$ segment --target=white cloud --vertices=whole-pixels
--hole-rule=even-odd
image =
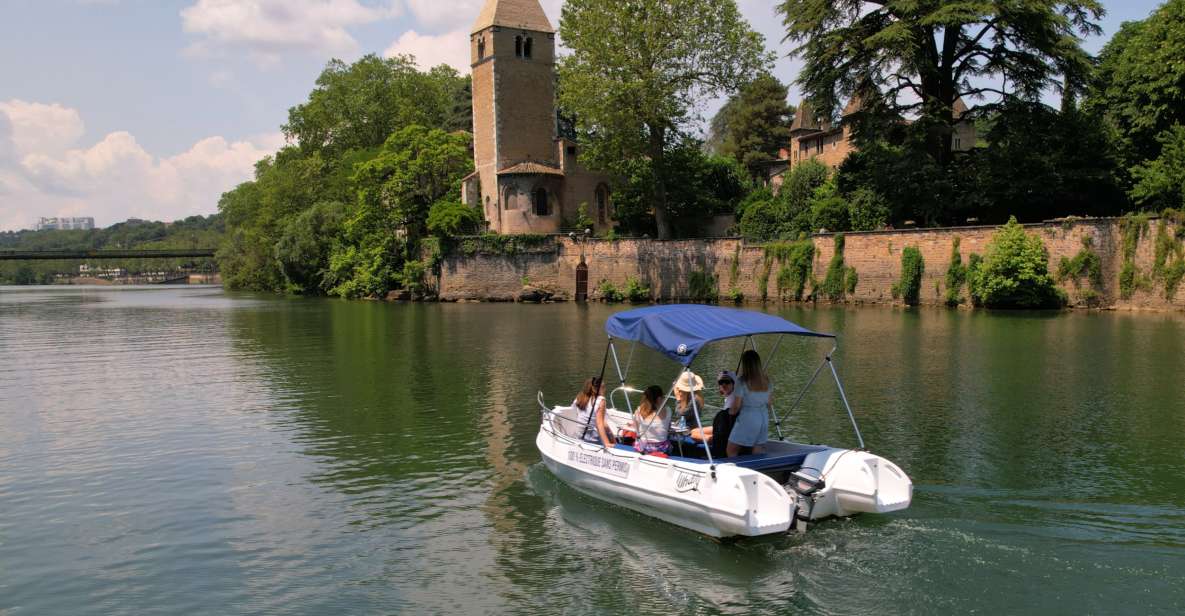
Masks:
[[[47,152],[60,153],[72,145],[82,136],[84,128],[81,117],[76,110],[56,104],[44,104],[15,99],[5,102],[0,102],[0,114],[6,115],[11,127],[11,145],[19,155],[35,152]]]
[[[283,136],[275,133],[233,143],[219,136],[202,139],[183,153],[163,158],[147,152],[129,132],[113,132],[86,148],[74,143],[64,144],[51,125],[41,127],[50,138],[39,139],[30,127],[38,124],[14,118],[12,109],[27,110],[29,103],[0,102],[0,196],[0,229],[28,228],[39,216],[93,216],[101,226],[134,217],[169,221],[196,214],[214,213],[220,194],[252,176],[255,162],[282,146]],[[65,116],[79,117],[75,110],[54,105],[41,105]],[[26,145],[19,145],[17,139],[23,132]],[[26,149],[29,143],[49,146]],[[79,119],[76,141],[83,127]]]
[[[486,0],[407,0],[408,7],[420,26],[426,31],[437,32],[444,30],[460,30],[468,35],[470,27],[474,24]],[[554,28],[558,28],[558,21],[563,0],[541,0],[540,4]]]
[[[358,43],[347,29],[394,17],[400,12],[395,2],[377,6],[365,5],[356,0],[199,0],[181,11],[182,24],[185,32],[202,37],[186,50],[192,55],[214,55],[229,51],[245,51],[258,66],[267,67],[277,65],[286,53],[302,51],[347,56],[357,52]]]
[[[419,67],[423,70],[442,64],[448,64],[464,75],[470,71],[470,59],[469,36],[467,30],[458,30],[439,35],[424,35],[411,30],[404,33],[383,52],[384,57],[391,57],[398,54],[410,54],[415,56]]]

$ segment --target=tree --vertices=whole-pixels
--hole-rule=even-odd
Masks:
[[[330,158],[350,150],[379,147],[394,131],[413,124],[453,130],[471,130],[471,121],[462,108],[469,105],[469,80],[459,76],[456,70],[442,64],[426,72],[417,71],[413,56],[398,56],[387,58],[367,55],[350,65],[336,59],[329,62],[319,77],[307,101],[290,109],[283,131],[288,139],[296,142],[304,153],[322,151]]]
[[[1178,124],[1162,133],[1159,139],[1162,149],[1159,157],[1133,167],[1132,175],[1135,182],[1131,194],[1136,203],[1151,209],[1178,208],[1185,207],[1185,126]]]
[[[776,159],[778,151],[789,143],[789,128],[794,112],[787,102],[787,88],[771,75],[764,73],[741,88],[740,92],[731,98],[713,120],[712,127],[720,131],[718,153],[732,157],[745,167],[750,177],[757,181],[765,181],[765,163]]]
[[[976,213],[982,222],[1000,223],[1006,221],[1009,214],[1016,214],[1022,222],[1034,222],[1067,215],[1111,215],[1124,211],[1127,199],[1119,185],[1117,163],[1107,136],[1095,119],[1072,108],[1060,112],[1041,103],[1015,101],[1006,104],[995,114],[989,132],[984,136],[988,146],[976,150],[966,165],[974,175],[967,192],[979,196],[983,202],[981,210]]]
[[[1097,121],[1101,119],[1113,142],[1124,170],[1134,172],[1134,168],[1159,158],[1164,148],[1174,143],[1173,126],[1185,125],[1185,65],[1180,59],[1185,56],[1185,0],[1168,0],[1143,21],[1125,23],[1103,49],[1099,57],[1098,68],[1083,106],[1085,113]],[[1131,194],[1140,203],[1147,203],[1148,194],[1144,188]]]
[[[801,44],[794,52],[806,62],[799,81],[815,108],[826,113],[834,112],[842,98],[859,96],[870,122],[861,123],[861,134],[887,125],[883,119],[911,113],[919,116],[914,128],[924,133],[925,151],[943,169],[951,163],[955,102],[961,97],[975,98],[991,94],[1003,100],[1021,99],[1036,100],[1045,90],[1061,88],[1063,81],[1071,88],[1082,88],[1090,69],[1090,57],[1080,48],[1080,36],[1100,33],[1095,21],[1105,13],[1098,0],[949,0],[944,2],[908,0],[783,0],[778,8],[784,18],[788,40]]]
[[[660,173],[650,159],[640,158],[619,165],[620,179],[614,195],[614,216],[622,231],[636,235],[655,235],[657,231],[652,207],[655,184],[663,181],[671,220],[671,233],[677,237],[697,236],[714,215],[733,213],[748,191],[745,172],[732,158],[706,155],[700,143],[688,139],[666,153],[663,162],[665,169]]]
[[[701,101],[735,90],[750,76],[768,67],[773,58],[764,50],[763,39],[744,22],[734,0],[635,0],[628,2],[605,2],[598,0],[568,0],[561,13],[560,36],[573,53],[561,59],[559,67],[559,99],[562,109],[575,115],[578,129],[590,138],[584,158],[600,169],[620,172],[619,162],[648,157],[657,180],[653,185],[653,214],[659,238],[672,237],[673,218],[668,205],[666,173],[672,168],[665,163],[667,153],[682,142],[681,135],[694,123],[694,108]]]
[[[440,237],[449,237],[476,233],[483,218],[479,211],[458,201],[446,200],[441,200],[431,206],[426,223],[427,230],[434,235]]]
[[[335,202],[320,202],[296,216],[287,224],[275,245],[274,254],[281,271],[291,288],[300,293],[320,295],[329,291],[329,287],[324,283],[334,245],[339,235],[346,209],[343,203]]]
[[[741,233],[745,236],[756,239],[793,239],[804,233],[812,232],[813,222],[812,203],[820,189],[826,185],[831,175],[829,168],[813,159],[796,164],[787,174],[777,195],[764,191],[757,191],[753,197],[746,199],[738,209]],[[832,196],[824,192],[823,196]]]
[[[406,262],[418,259],[419,239],[424,235],[432,206],[442,200],[460,201],[460,180],[474,169],[469,151],[470,135],[413,125],[399,130],[388,138],[374,158],[358,165],[353,178],[357,193],[357,204],[343,226],[343,238],[332,254],[327,278],[333,294],[348,297],[380,296],[405,280]]]

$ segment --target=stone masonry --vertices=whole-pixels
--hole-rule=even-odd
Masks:
[[[577,243],[565,236],[554,236],[554,245],[515,255],[474,254],[446,256],[434,283],[442,301],[473,300],[513,301],[525,283],[555,293],[558,299],[573,297],[582,250],[588,267],[588,289],[591,299],[598,299],[598,285],[607,280],[622,289],[631,277],[649,286],[656,301],[678,301],[688,298],[688,281],[692,272],[703,271],[715,274],[722,297],[735,287],[749,301],[760,301],[759,279],[764,269],[764,248],[735,238],[660,241],[647,239],[597,240]],[[938,306],[945,301],[944,283],[954,239],[959,238],[964,265],[972,253],[983,254],[996,227],[966,227],[956,228],[845,233],[845,264],[856,269],[860,281],[848,302],[893,304],[891,289],[900,276],[902,248],[915,245],[923,255],[925,269],[921,289],[921,304]],[[1185,282],[1173,299],[1166,299],[1163,284],[1154,283],[1136,291],[1130,299],[1121,299],[1118,282],[1122,261],[1122,233],[1120,219],[1083,219],[1026,226],[1026,230],[1041,237],[1050,255],[1050,271],[1054,273],[1062,257],[1071,258],[1082,249],[1084,237],[1091,237],[1093,249],[1101,258],[1104,284],[1097,290],[1099,306],[1124,309],[1185,310]],[[1157,225],[1170,223],[1153,219],[1136,249],[1134,264],[1146,276],[1152,269]],[[812,277],[822,281],[834,251],[834,236],[821,235],[812,238],[815,248]],[[1071,280],[1061,283],[1075,305],[1088,296],[1089,282],[1081,279],[1077,287]],[[768,287],[771,300],[775,294],[774,274],[770,275]]]

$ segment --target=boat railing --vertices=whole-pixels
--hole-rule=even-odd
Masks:
[[[612,408],[623,408],[617,405],[615,396],[616,396],[620,393],[623,398],[624,407],[632,411],[632,407],[629,403],[628,396],[630,394],[642,394],[644,391],[625,385],[621,385],[610,392],[609,403]]]

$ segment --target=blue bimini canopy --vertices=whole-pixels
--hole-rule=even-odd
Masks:
[[[810,331],[794,323],[776,316],[754,311],[691,304],[657,306],[621,312],[612,316],[606,323],[605,330],[612,338],[637,341],[662,353],[685,366],[690,365],[703,346],[713,341],[759,334],[781,334],[831,338],[835,335]]]

